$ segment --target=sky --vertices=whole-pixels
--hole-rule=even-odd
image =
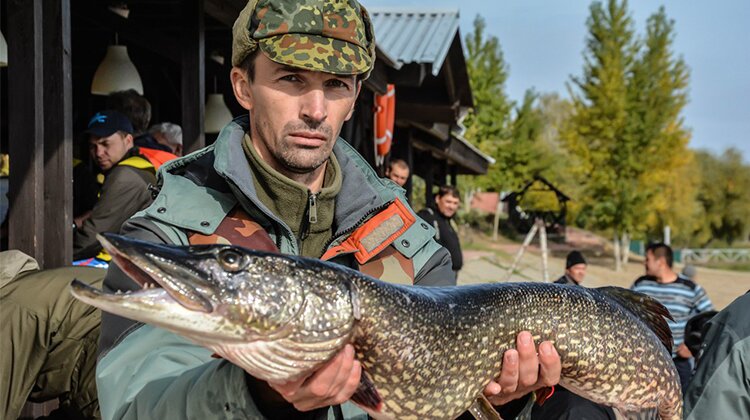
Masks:
[[[669,18],[675,20],[675,33],[674,52],[683,58],[690,69],[689,103],[683,111],[685,124],[692,132],[690,148],[705,149],[719,154],[731,146],[742,151],[745,162],[750,163],[750,23],[750,0],[719,0],[712,2],[700,2],[696,0],[630,0],[627,5],[635,22],[637,34],[645,34],[646,19],[663,5]],[[540,93],[556,92],[568,98],[566,84],[572,77],[582,75],[584,44],[587,33],[586,23],[591,2],[580,0],[426,0],[359,0],[367,7],[390,8],[459,10],[461,38],[472,31],[474,17],[479,13],[486,20],[487,33],[498,38],[510,71],[506,87],[510,98],[520,102],[526,89],[533,88]]]

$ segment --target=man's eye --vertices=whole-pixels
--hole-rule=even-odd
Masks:
[[[337,79],[332,79],[327,82],[327,85],[331,87],[349,89],[349,85],[345,82],[341,80]]]
[[[301,81],[297,75],[291,74],[290,75],[286,75],[281,77],[280,80],[288,81],[293,82],[297,82]]]

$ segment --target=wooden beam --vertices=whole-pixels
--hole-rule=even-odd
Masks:
[[[418,122],[439,122],[450,124],[454,124],[458,117],[459,110],[457,103],[452,105],[423,103],[414,103],[397,100],[396,107],[396,119],[400,119]]]
[[[205,55],[204,32],[204,0],[184,0],[182,10],[183,16],[182,20],[184,25],[181,35],[181,85],[182,101],[181,105],[182,115],[183,145],[186,153],[194,151],[205,146],[204,124],[205,106]]]
[[[10,167],[9,186],[9,248],[19,250],[34,257],[42,264],[44,260],[43,234],[44,230],[44,167],[43,157],[44,135],[44,121],[43,104],[44,100],[43,69],[43,37],[42,24],[43,0],[28,0],[7,2],[7,36],[9,65],[8,70],[8,98],[11,105],[8,110]]]
[[[73,232],[71,227],[73,223],[73,202],[72,170],[73,154],[72,104],[71,36],[70,15],[70,0],[45,1],[43,10],[44,92],[44,191],[45,209],[49,209],[44,216],[44,268],[52,268],[70,265],[73,257]]]

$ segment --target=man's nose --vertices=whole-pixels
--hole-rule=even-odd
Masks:
[[[324,121],[327,117],[327,100],[322,89],[311,89],[302,97],[301,117],[303,120],[318,124]]]

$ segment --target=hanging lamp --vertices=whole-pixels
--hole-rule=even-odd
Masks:
[[[0,31],[0,67],[7,67],[8,63],[8,46],[3,34]]]
[[[214,76],[214,93],[208,95],[207,101],[205,107],[205,114],[204,127],[205,133],[219,133],[228,123],[232,121],[232,115],[224,100],[223,94],[217,92],[217,86],[216,76]]]
[[[127,51],[127,47],[123,45],[117,45],[117,36],[115,45],[110,45],[103,60],[99,65],[93,77],[91,88],[91,93],[97,95],[107,95],[113,92],[133,89],[143,96],[143,85],[139,73],[130,59]]]

